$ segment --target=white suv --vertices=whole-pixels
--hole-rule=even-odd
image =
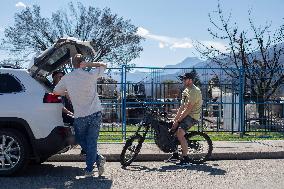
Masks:
[[[69,147],[70,145],[69,138],[72,134],[70,127],[64,125],[62,118],[62,107],[61,98],[52,94],[51,83],[47,78],[51,73],[57,69],[66,67],[74,54],[80,53],[86,56],[94,56],[95,52],[90,43],[91,42],[84,42],[73,39],[60,39],[51,47],[35,58],[29,70],[25,69],[10,68],[6,66],[0,66],[0,175],[10,175],[15,173],[24,168],[30,160],[34,161],[38,163],[44,161],[51,156]]]

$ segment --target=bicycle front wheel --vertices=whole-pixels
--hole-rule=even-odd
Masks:
[[[120,156],[120,162],[123,167],[129,166],[135,159],[139,153],[142,146],[142,144],[144,140],[142,136],[138,134],[133,136],[132,136],[128,139],[127,140],[123,149]]]
[[[190,160],[190,163],[196,164],[200,164],[203,163],[209,159],[211,155],[213,150],[213,146],[212,142],[210,138],[206,133],[193,131],[187,134],[186,137],[188,144],[188,156]]]

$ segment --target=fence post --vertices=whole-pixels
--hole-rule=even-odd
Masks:
[[[127,75],[126,70],[126,65],[123,64],[121,68],[121,83],[122,85],[121,90],[122,88],[121,93],[121,104],[122,120],[122,131],[123,141],[127,140],[126,139],[126,73]]]
[[[151,82],[151,97],[152,97],[151,101],[154,101],[154,82],[152,77]]]
[[[243,136],[245,131],[244,126],[245,126],[244,121],[245,121],[244,118],[245,107],[244,98],[244,68],[242,67],[240,68],[239,69],[239,84],[240,82],[239,88],[240,86],[239,93],[239,110],[240,122],[239,120],[240,135],[241,139]]]

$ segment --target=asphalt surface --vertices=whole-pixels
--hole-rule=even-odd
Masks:
[[[96,172],[94,177],[83,177],[84,173],[83,169],[86,165],[82,162],[48,162],[41,165],[34,166],[30,166],[25,172],[18,176],[14,177],[4,177],[0,178],[0,189],[15,189],[19,188],[23,189],[46,188],[50,189],[55,188],[67,188],[98,189],[120,188],[124,189],[141,188],[164,188],[204,188],[208,189],[213,188],[228,188],[233,189],[237,188],[256,189],[269,188],[280,189],[284,189],[284,159],[258,159],[256,160],[234,160],[210,161],[202,165],[193,165],[183,168],[172,164],[161,162],[135,162],[130,166],[125,169],[121,168],[119,163],[115,162],[107,162],[104,177],[98,178]]]

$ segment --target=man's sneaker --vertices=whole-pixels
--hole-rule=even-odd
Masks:
[[[167,163],[174,162],[174,163],[178,161],[179,160],[179,156],[178,153],[173,153],[173,155],[168,159],[164,161]]]
[[[186,157],[183,157],[180,161],[180,162],[176,164],[178,166],[185,167],[190,165],[189,159],[186,155]]]
[[[99,165],[98,166],[98,175],[101,176],[102,176],[102,175],[104,172],[104,165],[106,161],[105,157],[101,156],[101,160]]]

